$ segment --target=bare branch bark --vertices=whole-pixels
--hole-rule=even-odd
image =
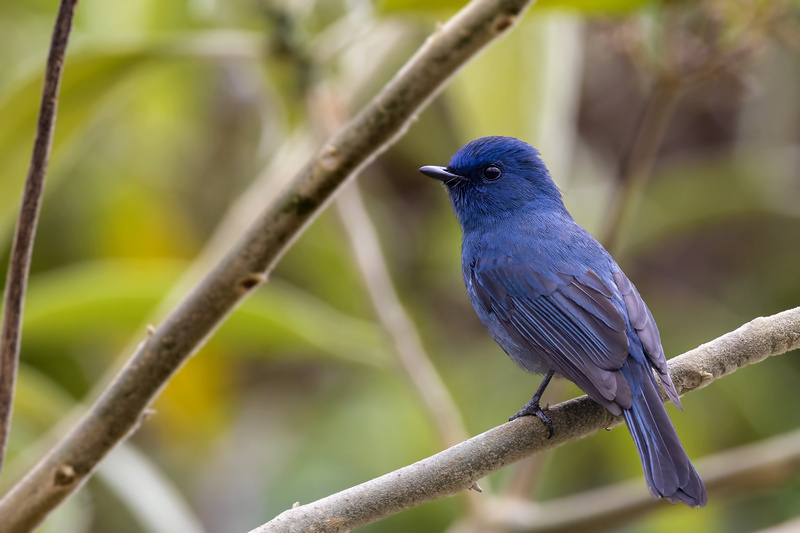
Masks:
[[[452,74],[485,46],[513,26],[532,0],[474,0],[434,33],[404,67],[360,113],[324,145],[277,200],[267,208],[220,263],[142,343],[117,377],[74,428],[0,502],[0,523],[8,533],[29,531],[42,521],[56,506],[85,482],[105,455],[137,427],[147,408],[171,377],[214,331],[225,317],[255,288],[266,280],[267,275],[293,242],[345,181],[371,161],[405,131],[418,111],[438,93]]]
[[[300,532],[332,532],[347,531],[422,503],[455,494],[468,488],[481,478],[527,456],[585,437],[607,426],[609,419],[608,411],[584,396],[551,407],[548,414],[554,425],[554,434],[549,440],[545,427],[535,417],[524,417],[497,427],[435,455],[370,481],[308,504],[287,510],[269,522],[255,529],[250,533]],[[670,374],[680,395],[705,387],[712,382],[745,366],[800,347],[800,306],[766,318],[758,318],[729,333],[669,361]],[[622,422],[621,416],[611,419],[611,426]]]
[[[24,188],[18,220],[10,257],[6,283],[2,325],[0,331],[0,471],[4,460],[10,424],[19,357],[23,309],[33,246],[54,132],[60,82],[77,0],[62,0],[60,5],[52,35],[50,49],[46,65],[40,108],[32,155]]]

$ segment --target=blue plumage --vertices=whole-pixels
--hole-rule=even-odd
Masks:
[[[633,285],[602,246],[572,219],[564,206],[559,192],[535,149],[523,142],[509,137],[486,137],[469,143],[455,154],[447,167],[424,166],[420,172],[444,182],[454,210],[463,230],[462,269],[468,293],[477,314],[493,338],[519,366],[528,371],[547,375],[532,401],[515,416],[538,415],[552,432],[551,422],[538,406],[539,397],[554,373],[569,379],[612,413],[624,416],[642,461],[646,482],[652,494],[674,503],[681,501],[693,507],[702,507],[708,501],[705,488],[685,453],[659,395],[654,370],[671,400],[680,408],[679,398],[667,371],[666,361],[655,321]]]

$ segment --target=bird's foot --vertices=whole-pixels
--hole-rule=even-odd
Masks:
[[[551,419],[545,414],[538,401],[538,398],[534,398],[524,407],[517,413],[508,419],[511,421],[524,416],[536,416],[543,422],[548,431],[548,439],[553,436],[553,425]]]

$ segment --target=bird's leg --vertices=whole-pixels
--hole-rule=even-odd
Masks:
[[[528,404],[525,406],[517,413],[508,420],[511,421],[523,416],[536,416],[542,421],[548,430],[548,439],[552,437],[553,433],[553,425],[551,419],[544,413],[539,404],[541,397],[553,376],[554,376],[554,370],[550,369],[545,376],[536,392]]]

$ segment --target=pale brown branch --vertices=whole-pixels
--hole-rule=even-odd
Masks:
[[[442,379],[424,349],[416,327],[401,303],[392,283],[375,230],[364,205],[360,192],[355,183],[342,193],[337,202],[338,212],[346,228],[350,242],[376,313],[382,325],[390,336],[401,366],[431,415],[443,445],[452,446],[468,437],[460,412]]]
[[[399,365],[424,406],[443,446],[450,447],[468,438],[463,418],[451,394],[424,348],[415,324],[400,301],[395,289],[381,249],[377,234],[364,204],[356,181],[343,190],[336,203],[337,211],[345,226],[351,246],[379,321],[391,340]],[[470,516],[481,515],[485,499],[469,490],[464,496],[471,512]],[[483,483],[483,488],[487,488],[488,483]]]
[[[346,531],[431,500],[453,495],[467,489],[483,477],[523,458],[587,436],[607,426],[609,419],[608,411],[584,396],[551,407],[548,414],[554,425],[554,435],[549,439],[545,427],[535,417],[524,417],[492,429],[435,455],[375,479],[308,504],[287,510],[269,522],[255,529],[250,533],[303,532],[333,532]],[[745,366],[800,347],[800,307],[765,318],[758,318],[729,333],[669,361],[670,374],[680,395],[705,387],[712,382]],[[612,419],[612,426],[621,423],[622,417]]]
[[[474,0],[434,33],[403,68],[359,114],[327,142],[299,173],[288,188],[268,207],[221,261],[140,345],[127,364],[81,420],[0,502],[0,523],[8,533],[29,531],[42,521],[56,506],[84,483],[109,451],[134,431],[147,408],[176,371],[204,342],[236,306],[262,282],[289,247],[344,182],[376,157],[406,131],[417,113],[439,92],[452,74],[489,43],[512,27],[532,0]]]
[[[46,66],[39,114],[31,159],[23,192],[20,211],[10,257],[6,283],[2,325],[0,329],[0,471],[4,460],[10,425],[19,356],[23,310],[34,240],[42,198],[54,131],[60,82],[77,0],[62,0],[59,9],[54,27]]]

